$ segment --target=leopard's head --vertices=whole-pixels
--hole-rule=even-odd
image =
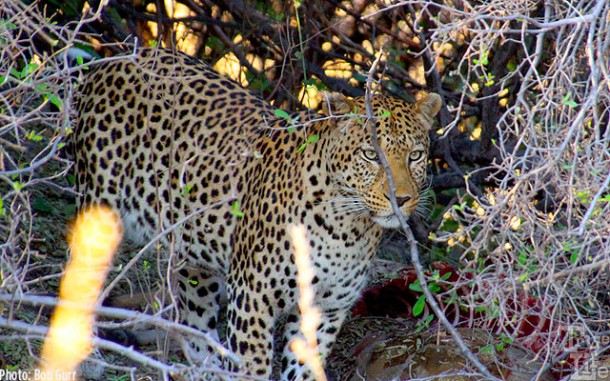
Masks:
[[[356,214],[369,217],[384,228],[399,228],[399,222],[392,210],[388,177],[374,146],[368,123],[375,123],[380,146],[387,160],[395,183],[397,202],[404,215],[408,218],[415,211],[420,199],[420,191],[426,179],[426,172],[429,144],[428,133],[442,104],[441,96],[429,92],[413,103],[395,98],[380,96],[374,96],[371,102],[375,118],[366,118],[365,98],[348,99],[344,96],[332,94],[328,96],[325,102],[325,113],[329,118],[329,123],[334,124],[327,163],[336,192],[331,202],[336,213]]]

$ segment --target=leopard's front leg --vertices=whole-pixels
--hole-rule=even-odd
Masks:
[[[316,292],[315,305],[321,312],[321,317],[316,333],[317,337],[318,351],[323,364],[330,353],[339,332],[351,308],[359,297],[366,281],[366,264],[358,263],[350,267],[355,270],[352,278],[336,278],[336,284],[333,280],[326,282],[332,286],[324,289],[320,292]],[[291,381],[314,380],[313,376],[307,366],[300,363],[297,357],[290,348],[290,342],[297,337],[302,337],[301,328],[301,314],[296,305],[288,316],[284,332],[286,344],[282,357],[282,381]]]
[[[294,339],[302,336],[300,330],[300,315],[295,307],[295,311],[288,316],[287,323],[285,329],[285,335],[287,343],[282,356],[282,366],[281,381],[295,381],[314,380],[312,373],[306,364],[301,364],[297,357],[290,347],[290,342]],[[342,309],[341,310],[327,311],[322,311],[321,321],[317,331],[317,336],[318,352],[323,363],[330,352],[335,341],[336,336],[340,329],[347,315],[348,310]]]
[[[229,300],[227,315],[228,324],[227,329],[227,337],[229,349],[241,357],[242,362],[240,370],[249,375],[269,379],[272,371],[273,345],[273,333],[274,317],[270,312],[269,307],[254,286],[249,288],[245,275],[230,279],[228,284]],[[232,370],[236,371],[235,366]]]

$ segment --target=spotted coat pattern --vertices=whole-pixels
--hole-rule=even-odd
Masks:
[[[142,245],[169,226],[181,224],[166,237],[179,257],[175,265],[181,317],[188,324],[215,335],[220,300],[228,296],[228,347],[243,358],[243,372],[269,378],[274,350],[282,351],[282,380],[310,379],[311,375],[288,348],[274,348],[272,336],[278,316],[288,314],[284,335],[289,339],[299,334],[296,273],[287,226],[298,223],[305,224],[316,274],[314,281],[316,304],[321,308],[322,320],[318,330],[319,349],[323,359],[327,354],[350,306],[356,301],[365,281],[368,267],[384,229],[399,226],[390,204],[387,178],[371,142],[366,123],[376,123],[382,148],[396,181],[398,203],[406,217],[416,208],[426,168],[429,130],[440,105],[440,96],[429,93],[416,103],[380,96],[372,98],[376,119],[365,119],[365,101],[331,94],[325,101],[325,113],[300,112],[283,119],[275,115],[273,107],[193,58],[161,50],[141,50],[137,56],[98,64],[86,75],[77,104],[77,119],[75,133],[77,183],[81,205],[107,203],[121,214],[126,235]],[[304,144],[314,135],[319,140]],[[237,201],[240,213],[231,208]]]

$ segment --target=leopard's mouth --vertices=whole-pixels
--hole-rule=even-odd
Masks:
[[[372,217],[373,221],[380,225],[382,227],[388,229],[396,229],[401,227],[400,222],[396,215],[390,210],[390,213],[385,215],[373,214]],[[405,220],[408,220],[409,216],[408,212],[403,211],[403,215],[405,216]]]
[[[395,214],[390,204],[387,209],[378,211],[378,212],[371,211],[371,219],[384,228],[391,229],[396,229],[401,227],[400,222],[398,218]],[[417,200],[412,200],[400,208],[405,220],[408,220],[415,210],[417,206]]]

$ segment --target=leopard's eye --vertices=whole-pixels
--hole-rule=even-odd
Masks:
[[[415,150],[417,151],[412,151],[409,155],[408,159],[410,163],[412,163],[421,160],[424,156],[424,151],[422,150]]]
[[[369,148],[363,148],[361,152],[362,157],[367,161],[376,163],[380,160],[375,149]]]

